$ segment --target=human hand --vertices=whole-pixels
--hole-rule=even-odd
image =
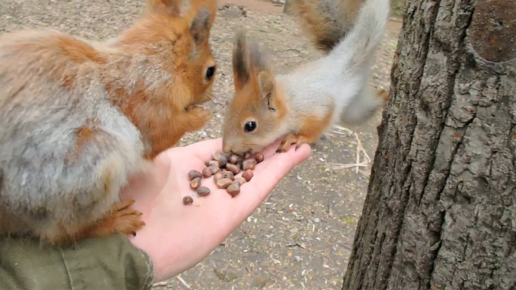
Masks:
[[[154,264],[155,282],[168,279],[194,266],[205,258],[233,232],[264,200],[271,191],[288,172],[310,156],[310,147],[306,144],[295,150],[293,146],[287,153],[275,154],[279,141],[263,150],[265,160],[256,166],[253,179],[242,186],[240,194],[233,198],[223,189],[218,189],[212,178],[202,180],[202,185],[210,188],[211,192],[207,197],[200,197],[189,187],[188,172],[193,169],[200,171],[205,167],[204,162],[211,159],[212,152],[223,148],[221,139],[200,142],[189,146],[169,149],[157,156],[150,171],[134,178],[122,194],[122,200],[132,199],[136,200],[133,208],[143,213],[142,219],[147,224],[133,237],[129,237],[131,242],[149,255]],[[183,206],[182,198],[187,195],[193,195],[194,205]]]

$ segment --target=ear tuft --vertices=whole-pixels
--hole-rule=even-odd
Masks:
[[[262,50],[257,42],[253,39],[251,40],[250,40],[248,45],[249,49],[249,52],[250,62],[253,68],[255,68],[257,72],[258,71],[269,70],[268,61],[266,55]]]
[[[216,0],[190,0],[191,8],[196,11],[200,9],[201,8],[207,9],[210,13],[209,27],[211,28],[212,27],[215,20],[217,10],[218,6],[218,1]]]
[[[262,71],[269,71],[268,66],[268,62],[265,55],[261,50],[258,44],[252,39],[247,38],[243,31],[239,31],[236,36],[235,46],[234,44],[232,63],[236,89],[241,89],[249,80],[252,74],[256,74]]]
[[[273,92],[275,87],[275,84],[273,76],[268,72],[266,71],[261,71],[258,76],[259,88],[260,86],[261,93],[263,98],[269,98]]]
[[[181,8],[182,4],[181,0],[147,0],[147,5],[150,11],[164,13],[174,17],[179,17],[181,14]]]
[[[210,21],[211,15],[210,11],[205,8],[200,8],[197,12],[196,16],[193,19],[190,26],[190,30],[193,37],[196,45],[199,45],[208,40],[210,31]]]
[[[249,66],[247,58],[248,53],[247,52],[247,48],[246,37],[245,32],[241,31],[236,34],[236,39],[233,51],[232,62],[233,70],[235,85],[237,89],[241,89],[249,81],[250,75]]]

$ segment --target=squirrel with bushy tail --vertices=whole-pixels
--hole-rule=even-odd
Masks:
[[[279,152],[287,151],[294,144],[300,146],[305,143],[315,144],[326,130],[338,122],[349,124],[359,124],[369,119],[377,110],[383,106],[388,96],[388,92],[384,90],[373,90],[369,85],[376,53],[382,40],[390,9],[389,0],[292,0],[292,9],[311,36],[316,46],[324,53],[323,57],[302,66],[289,73],[274,76],[266,56],[255,41],[241,32],[237,34],[232,59],[235,93],[227,112],[223,127],[223,151],[239,154],[245,152],[256,152],[282,138]]]
[[[119,194],[131,176],[146,170],[154,157],[177,143],[185,133],[200,130],[213,115],[200,106],[211,99],[216,66],[209,41],[218,3],[213,0],[191,0],[188,10],[183,9],[181,0],[147,0],[147,11],[134,23],[114,39],[102,42],[91,41],[52,30],[22,30],[0,35],[0,237],[25,237],[56,245],[64,245],[85,239],[120,234],[136,234],[144,225],[140,213],[131,207],[135,200],[120,201]]]

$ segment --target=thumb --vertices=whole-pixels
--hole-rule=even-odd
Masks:
[[[247,218],[264,200],[268,195],[281,180],[285,176],[295,167],[307,159],[311,153],[311,149],[308,144],[304,144],[296,150],[294,145],[288,152],[273,155],[256,166],[255,170],[253,172],[254,176],[249,182],[244,185],[241,193],[237,196],[235,198],[237,214],[243,219]]]

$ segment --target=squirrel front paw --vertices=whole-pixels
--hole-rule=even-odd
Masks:
[[[187,131],[191,132],[192,131],[196,131],[202,129],[208,121],[212,119],[212,113],[209,111],[201,107],[191,105],[188,109],[187,107],[186,115]]]
[[[293,144],[298,144],[299,139],[299,135],[289,134],[286,136],[285,136],[276,152],[278,153],[287,152]],[[300,146],[300,145],[301,144],[297,145]]]
[[[283,153],[288,151],[293,144],[297,145],[296,146],[296,150],[304,144],[308,144],[312,146],[316,144],[316,142],[317,138],[307,138],[303,136],[291,134],[287,135],[286,135],[281,143],[279,148],[277,149],[276,153]]]

